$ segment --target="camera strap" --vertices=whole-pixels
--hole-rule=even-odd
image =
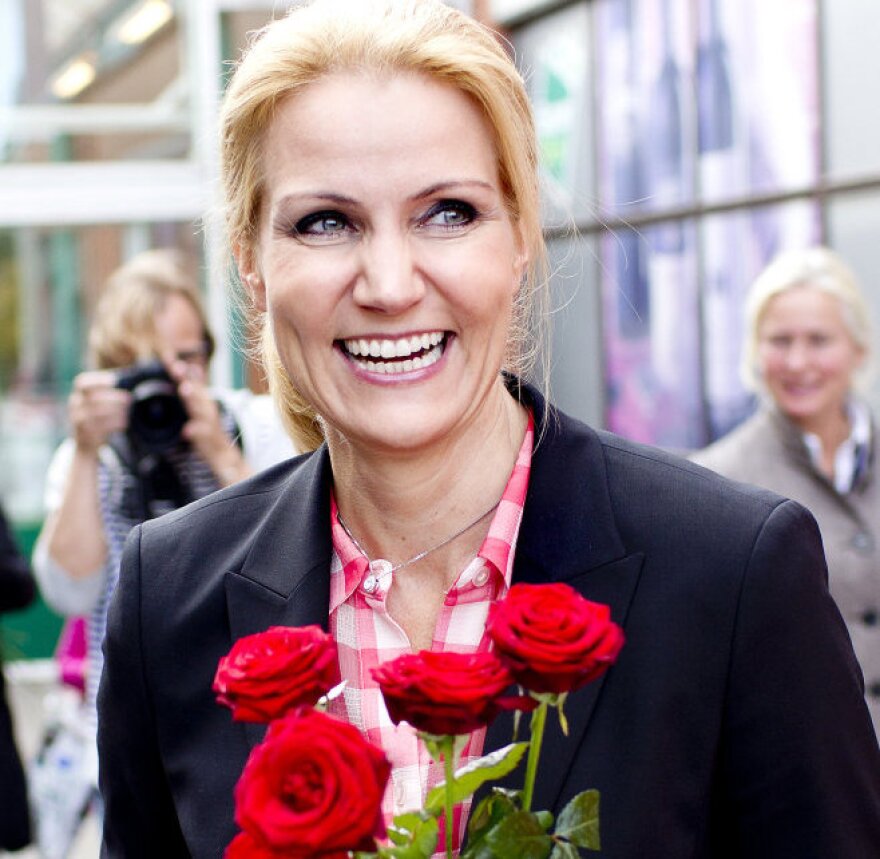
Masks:
[[[180,468],[172,451],[160,453],[140,450],[127,433],[116,433],[109,443],[130,477],[126,482],[120,504],[120,511],[125,518],[133,522],[145,521],[183,506],[193,500],[194,496],[182,476]],[[184,451],[180,457],[187,456]]]

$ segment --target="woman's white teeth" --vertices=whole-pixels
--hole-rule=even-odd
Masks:
[[[437,331],[428,333],[395,339],[352,339],[344,341],[345,349],[353,356],[380,358],[385,359],[406,358],[415,353],[429,349],[440,344],[443,339],[443,332]]]
[[[438,331],[394,340],[388,339],[377,340],[353,339],[344,341],[346,351],[363,367],[369,371],[384,374],[392,374],[409,372],[427,367],[438,361],[443,352],[444,333]]]

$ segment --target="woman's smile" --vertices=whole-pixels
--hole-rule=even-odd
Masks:
[[[375,336],[346,339],[338,342],[346,357],[351,360],[358,370],[373,374],[401,377],[414,371],[426,370],[440,361],[450,338],[449,332],[439,331],[433,331],[424,333],[392,337],[381,337]]]

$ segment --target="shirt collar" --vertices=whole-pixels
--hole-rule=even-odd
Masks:
[[[866,467],[871,441],[871,423],[870,412],[866,404],[852,397],[847,403],[846,409],[851,428],[850,435],[839,445],[835,454],[833,484],[838,492],[844,494],[850,491],[862,476]],[[811,461],[816,469],[821,470],[822,449],[820,437],[812,433],[804,432],[802,437]]]
[[[498,592],[509,587],[512,575],[514,549],[519,530],[528,483],[534,439],[534,417],[529,409],[527,428],[514,465],[498,506],[495,511],[486,537],[477,553],[486,563]],[[369,563],[340,522],[335,494],[331,487],[330,508],[332,542],[335,556],[331,571],[330,603],[329,608],[331,613],[351,597],[369,574]],[[477,587],[472,564],[466,568],[467,575],[460,577],[449,593],[460,587]]]

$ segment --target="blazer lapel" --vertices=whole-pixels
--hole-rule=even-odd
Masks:
[[[567,582],[587,599],[609,605],[614,621],[624,627],[642,568],[643,554],[628,552],[617,529],[608,491],[603,446],[596,432],[561,415],[545,416],[545,402],[532,390],[527,388],[537,425],[547,428],[533,456],[528,493],[514,561],[513,582]],[[582,740],[608,674],[569,696],[564,707],[570,734],[564,737],[556,719],[548,718],[534,798],[535,809],[554,809],[569,771],[559,763],[572,758],[571,752]],[[513,713],[502,713],[488,729],[483,753],[503,747],[513,739]],[[518,769],[505,786],[520,787],[522,776]]]
[[[329,497],[331,473],[328,453],[324,445],[293,473],[287,485],[270,508],[254,537],[251,549],[241,569],[227,571],[225,578],[227,610],[232,642],[276,625],[289,626],[319,625],[326,630],[328,623],[329,591],[329,572],[332,547],[329,524]],[[246,724],[245,728],[251,747],[261,741],[265,733],[265,725]]]

